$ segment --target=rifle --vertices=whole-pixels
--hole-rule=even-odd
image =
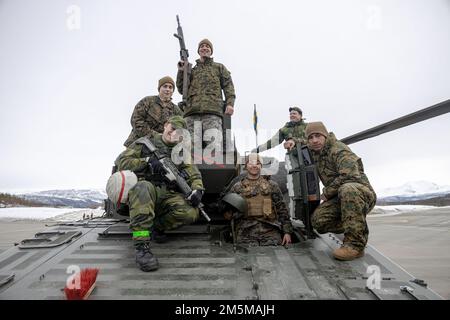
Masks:
[[[165,155],[160,153],[156,148],[152,142],[146,137],[143,137],[137,140],[137,142],[144,144],[149,150],[157,159],[162,165],[165,171],[166,172],[164,176],[170,183],[174,183],[179,189],[185,197],[188,197],[193,191],[185,179],[185,175],[181,173],[171,159]],[[212,220],[204,210],[204,206],[201,202],[198,207],[199,210],[205,219],[209,222]]]
[[[295,217],[303,221],[306,231],[306,236],[309,238],[315,238],[311,222],[311,217],[314,211],[320,203],[320,196],[319,179],[316,166],[314,163],[308,148],[304,145],[296,144],[295,148],[288,153],[293,168],[288,173],[292,175],[295,209]]]
[[[180,59],[184,62],[183,69],[183,81],[182,96],[182,100],[179,104],[179,106],[183,112],[184,108],[187,104],[188,90],[192,65],[188,60],[189,55],[186,47],[182,28],[180,24],[179,16],[176,14],[177,24],[178,22],[177,32],[173,35],[179,40],[180,48]]]

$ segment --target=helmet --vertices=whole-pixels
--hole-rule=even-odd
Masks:
[[[119,171],[110,176],[107,183],[106,190],[109,199],[116,205],[120,205],[120,203],[126,203],[128,199],[128,194],[129,190],[137,184],[138,178],[132,171],[126,170],[124,171]]]
[[[236,193],[227,193],[222,199],[223,202],[226,203],[238,211],[242,213],[246,213],[248,208],[247,202],[243,197]]]

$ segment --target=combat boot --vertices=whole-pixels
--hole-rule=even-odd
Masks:
[[[135,252],[136,262],[141,270],[145,272],[153,271],[158,269],[159,268],[159,264],[157,258],[151,253],[149,242],[144,241],[146,242],[137,242],[135,245]]]
[[[160,230],[155,228],[152,232],[152,240],[155,242],[160,244],[163,243],[167,242],[168,238],[166,234],[163,230]]]
[[[348,261],[364,256],[364,249],[360,250],[358,250],[349,246],[344,244],[339,248],[335,250],[334,249],[333,255],[337,260]]]

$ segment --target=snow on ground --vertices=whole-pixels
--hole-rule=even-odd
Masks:
[[[380,199],[388,197],[403,196],[401,197],[410,196],[418,196],[430,194],[436,194],[441,193],[443,194],[450,193],[450,185],[438,185],[435,183],[427,181],[412,181],[404,184],[400,186],[381,189],[382,190],[376,190],[377,196]]]
[[[104,211],[103,209],[96,209],[74,208],[61,208],[39,207],[13,207],[11,208],[0,208],[0,219],[17,220],[44,220],[49,219],[58,221],[79,220],[83,218],[83,214],[91,216],[92,213],[94,218],[102,215]]]
[[[381,216],[379,215],[385,216],[389,216],[396,215],[404,213],[410,213],[416,211],[421,211],[432,210],[438,208],[447,208],[450,214],[450,206],[446,207],[427,206],[423,205],[391,205],[389,206],[375,206],[368,216],[368,217]]]
[[[94,217],[99,217],[103,215],[104,211],[103,209],[67,208],[34,207],[13,207],[11,208],[0,208],[0,219],[17,220],[47,220],[45,219],[56,221],[74,221],[83,219],[83,214],[87,217],[93,216]],[[439,208],[434,206],[414,205],[394,205],[390,206],[375,206],[375,207],[368,216],[369,217],[391,216],[409,212],[431,210],[437,208]],[[450,214],[450,206],[446,207],[439,207],[440,208],[447,208]]]

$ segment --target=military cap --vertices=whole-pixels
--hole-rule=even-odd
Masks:
[[[289,112],[293,111],[297,111],[300,115],[302,115],[302,111],[299,107],[293,106],[295,107],[290,107],[289,110]]]
[[[158,81],[158,91],[160,90],[161,86],[162,86],[167,83],[173,84],[172,85],[175,89],[175,83],[173,79],[169,76],[166,76],[162,78]]]
[[[178,115],[174,116],[173,116],[168,119],[167,122],[171,124],[173,128],[177,129],[181,129],[182,128],[187,129],[187,125],[185,119],[182,117]]]
[[[328,132],[326,128],[322,122],[311,122],[307,124],[306,129],[305,128],[307,138],[309,138],[310,135],[314,133],[318,133],[324,135],[322,136],[328,137]]]
[[[207,44],[211,49],[211,55],[213,52],[213,46],[211,42],[207,39],[202,39],[204,40],[201,40],[198,46],[198,51],[199,53],[200,46],[203,44]]]

